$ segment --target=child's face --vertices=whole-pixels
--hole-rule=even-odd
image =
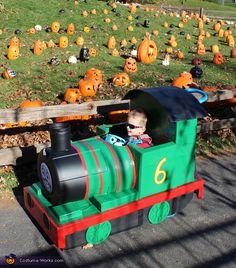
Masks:
[[[129,136],[136,136],[141,135],[145,132],[146,128],[142,123],[140,119],[141,118],[135,117],[129,117],[127,121],[127,132]]]

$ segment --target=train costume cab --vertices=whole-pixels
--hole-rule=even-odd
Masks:
[[[142,148],[133,144],[129,144],[122,146],[117,145],[126,134],[126,125],[123,123],[99,126],[97,130],[97,136],[86,139],[70,142],[70,125],[62,123],[53,124],[50,128],[51,142],[51,147],[42,150],[39,155],[37,165],[39,182],[24,189],[24,197],[25,205],[29,213],[42,229],[51,241],[59,248],[70,248],[88,243],[98,244],[104,241],[111,235],[140,225],[147,221],[152,224],[157,224],[174,215],[184,208],[191,200],[195,192],[200,200],[203,196],[203,180],[197,176],[195,164],[195,150],[197,126],[197,120],[207,115],[198,100],[191,92],[172,86],[167,87],[140,89],[129,91],[123,99],[130,99],[130,109],[141,108],[146,112],[148,118],[146,132],[152,139],[153,146],[146,148]]]

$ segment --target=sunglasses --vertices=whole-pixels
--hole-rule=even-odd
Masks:
[[[132,124],[127,123],[127,127],[129,127],[131,129],[141,128],[143,126],[136,126]]]

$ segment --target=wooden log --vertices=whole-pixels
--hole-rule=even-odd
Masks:
[[[203,123],[199,124],[197,130],[198,133],[209,133],[211,131],[218,130],[226,128],[230,128],[232,129],[236,128],[236,118],[230,118],[228,119],[216,120],[211,122]]]

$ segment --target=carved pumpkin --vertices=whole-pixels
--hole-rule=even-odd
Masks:
[[[69,35],[73,35],[75,32],[75,25],[72,23],[70,23],[67,27],[67,34]]]
[[[137,67],[137,63],[135,59],[130,57],[125,60],[124,69],[125,72],[129,72],[133,73],[137,72],[138,68]]]
[[[11,46],[9,46],[7,54],[7,58],[10,60],[14,60],[18,58],[19,56],[19,46],[13,45]]]
[[[36,41],[35,41],[33,49],[33,53],[36,55],[41,55],[43,53],[44,45],[42,42],[43,41],[38,40]]]
[[[90,68],[92,69],[88,69],[85,74],[85,78],[86,78],[94,80],[94,86],[96,89],[100,88],[103,84],[104,83],[103,78],[103,74],[101,70],[94,68]]]
[[[203,21],[200,20],[198,23],[198,27],[199,29],[203,29],[204,24]]]
[[[227,38],[227,42],[228,46],[233,47],[234,47],[235,43],[234,39],[232,35],[229,35]]]
[[[133,4],[130,6],[130,10],[131,14],[135,14],[137,10],[136,6]]]
[[[131,82],[129,77],[127,73],[118,73],[113,76],[113,80],[112,80],[114,85],[120,87],[122,87],[129,86]]]
[[[189,34],[187,34],[185,38],[187,40],[191,40],[191,35]]]
[[[184,53],[183,52],[179,50],[177,53],[177,58],[182,59],[184,58]]]
[[[221,24],[219,23],[217,23],[213,25],[213,29],[217,32],[220,30],[221,26]]]
[[[49,40],[47,44],[48,49],[49,48],[51,48],[55,47],[55,43],[51,40]]]
[[[87,11],[83,11],[82,14],[83,17],[87,17],[88,16],[88,12]]]
[[[218,32],[218,36],[220,37],[224,37],[224,30],[222,29],[221,28]]]
[[[96,87],[95,83],[93,79],[86,78],[79,80],[78,87],[80,92],[82,96],[89,97],[95,96],[96,92]]]
[[[83,31],[87,33],[90,32],[90,28],[87,26],[86,25],[83,29]]]
[[[166,53],[172,54],[173,52],[173,48],[171,47],[166,47],[165,50]]]
[[[120,56],[120,53],[119,52],[116,48],[112,50],[111,55],[116,57]]]
[[[77,36],[76,43],[77,45],[82,46],[83,46],[84,42],[84,38],[80,36],[78,38]]]
[[[52,23],[51,28],[52,32],[58,33],[57,32],[59,31],[60,27],[60,23],[55,21],[55,22]]]
[[[27,99],[25,100],[20,104],[19,108],[29,108],[40,107],[44,105],[42,101],[38,99],[32,101]]]
[[[219,53],[219,46],[215,44],[211,46],[211,50],[215,55],[215,53]]]
[[[169,26],[168,22],[165,21],[163,24],[163,27],[168,28]]]
[[[96,15],[97,13],[95,9],[92,9],[90,12],[91,14]]]
[[[20,39],[15,36],[11,37],[9,44],[9,46],[16,46],[20,47]]]
[[[4,70],[2,74],[2,77],[6,79],[14,79],[12,78],[16,77],[16,72],[10,69],[6,68],[4,68]]]
[[[60,37],[59,38],[59,48],[64,48],[68,47],[68,40],[67,36],[62,36]]]
[[[134,30],[133,26],[129,25],[127,28],[128,31],[133,31]]]
[[[200,58],[195,58],[192,60],[192,64],[195,65],[201,65],[202,63],[202,59]]]
[[[79,92],[78,88],[68,88],[65,93],[64,96],[64,101],[66,101],[66,102],[71,104],[75,103],[81,98],[80,91]]]
[[[224,59],[222,54],[220,53],[216,53],[214,54],[213,63],[216,64],[223,64],[224,63]]]
[[[113,31],[116,31],[118,29],[117,25],[113,25],[112,28]]]
[[[192,75],[193,74],[186,72],[184,72],[180,74],[179,77],[175,78],[172,83],[172,86],[174,86],[182,88],[189,88],[195,85],[197,85],[193,82]]]
[[[236,48],[232,48],[231,51],[231,58],[236,58]]]
[[[198,66],[193,66],[195,67],[191,68],[190,72],[193,78],[201,78],[201,77],[203,73],[202,69]]]
[[[95,48],[89,48],[89,56],[95,57],[97,54],[97,52]]]
[[[134,37],[132,37],[130,42],[133,44],[136,44],[137,43],[137,39]]]
[[[114,37],[115,36],[111,36],[108,40],[107,47],[110,49],[114,49],[116,45],[116,41]]]
[[[154,62],[157,56],[158,52],[157,47],[154,41],[150,40],[146,38],[144,38],[142,42],[140,44],[138,48],[137,55],[137,59],[143,63],[144,64],[150,64]]]
[[[107,9],[103,9],[102,13],[103,11],[103,14],[107,15],[108,14],[108,10]]]
[[[197,49],[197,54],[205,54],[206,53],[205,46],[202,44],[198,44]]]

